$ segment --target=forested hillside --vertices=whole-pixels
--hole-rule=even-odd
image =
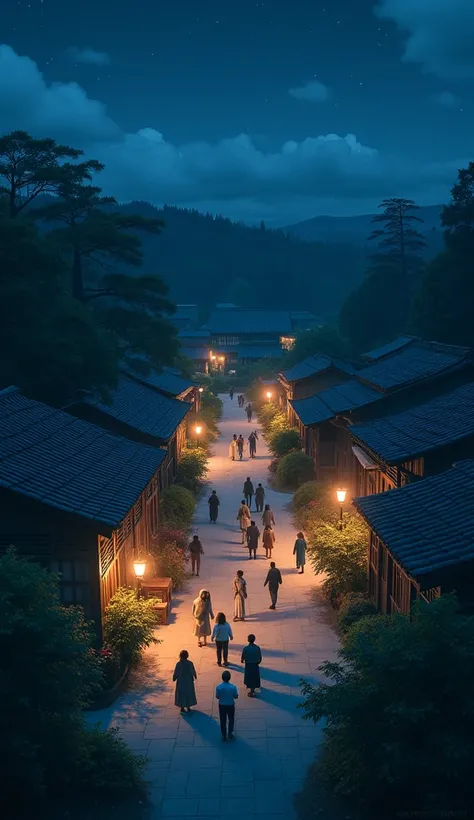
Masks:
[[[159,273],[169,285],[171,298],[178,302],[196,303],[205,308],[219,301],[230,301],[251,307],[258,306],[304,308],[312,311],[323,320],[336,314],[347,295],[362,279],[366,259],[364,249],[347,244],[303,242],[280,231],[268,230],[263,226],[254,228],[219,217],[173,207],[158,209],[145,202],[132,202],[118,207],[120,212],[164,219],[165,228],[159,236],[143,235],[144,262],[141,273]]]

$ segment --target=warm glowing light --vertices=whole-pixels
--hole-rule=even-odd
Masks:
[[[195,429],[196,435],[200,435],[202,431],[202,426],[198,425],[197,425]]]
[[[133,566],[136,578],[143,578],[146,570],[146,561],[137,559],[133,562]]]
[[[216,355],[212,354],[210,358],[211,358],[212,361],[215,361],[216,359]]]
[[[345,502],[347,490],[341,488],[336,490],[337,499],[340,504],[342,504]]]
[[[200,387],[199,390],[200,393],[203,393],[204,389],[203,387]]]
[[[272,392],[271,391],[267,391],[266,395],[269,400],[270,400],[272,396]]]
[[[220,362],[224,362],[225,361],[225,357],[224,356],[220,356],[219,359]]]

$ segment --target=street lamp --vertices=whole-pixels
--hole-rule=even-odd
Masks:
[[[141,598],[141,590],[142,580],[144,576],[146,569],[146,561],[142,559],[136,558],[133,563],[134,572],[137,580],[137,598]]]
[[[269,402],[270,402],[270,401],[272,397],[272,393],[271,391],[267,391],[266,396]]]
[[[340,529],[343,530],[343,505],[345,501],[347,492],[346,489],[340,488],[336,490],[337,501],[340,505]]]
[[[196,437],[196,443],[199,448],[199,438],[202,432],[202,426],[200,425],[196,425],[195,429]]]
[[[199,393],[203,393],[204,389],[205,388],[201,387],[199,389]]]

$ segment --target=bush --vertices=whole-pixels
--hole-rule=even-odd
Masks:
[[[301,444],[299,432],[296,428],[291,428],[287,430],[282,430],[273,435],[268,442],[269,451],[276,457],[281,457],[293,451],[301,449]]]
[[[278,411],[272,418],[264,430],[265,439],[269,442],[275,437],[282,432],[291,429],[289,425],[287,417],[285,413]]]
[[[221,399],[211,391],[205,391],[201,397],[201,407],[203,412],[209,417],[213,417],[217,422],[222,416],[223,403]]]
[[[36,564],[18,557],[14,550],[9,550],[0,560],[0,609],[2,616],[0,639],[0,730],[2,738],[0,757],[4,802],[17,808],[20,800],[35,800],[38,795],[56,796],[63,791],[68,791],[80,781],[84,774],[81,744],[86,732],[82,711],[100,690],[102,675],[101,663],[92,648],[93,632],[79,608],[60,606],[57,576],[49,573]],[[117,761],[104,742],[104,765],[108,765],[111,778],[115,777]],[[130,751],[129,764],[134,764],[135,756]],[[34,811],[25,811],[25,816],[34,816]]]
[[[327,523],[320,521],[309,533],[309,559],[316,573],[325,573],[326,577],[322,585],[323,593],[337,609],[340,605],[342,597],[351,592],[365,592],[367,585],[367,574],[366,567],[367,563],[368,529],[365,523],[359,516],[346,514],[344,518],[344,528],[340,530],[338,524]]]
[[[263,405],[257,410],[257,416],[260,423],[265,431],[268,426],[272,420],[279,411],[277,406],[274,403],[268,402]]]
[[[296,491],[293,497],[293,509],[297,511],[305,507],[317,499],[321,493],[322,489],[322,485],[315,480],[303,483]]]
[[[105,611],[103,625],[103,633],[105,644],[121,657],[126,665],[133,664],[138,661],[144,649],[150,645],[158,642],[154,635],[154,631],[156,624],[156,617],[153,611],[153,600],[138,599],[134,590],[126,587],[120,587],[111,599]]]
[[[374,602],[363,593],[348,593],[342,599],[338,615],[338,624],[342,633],[346,634],[355,623],[363,618],[378,615],[377,609]]]
[[[159,525],[158,530],[153,539],[157,542],[158,547],[163,546],[168,543],[175,543],[180,550],[186,551],[189,541],[189,536],[187,532],[180,528],[163,523]]]
[[[114,728],[104,730],[98,725],[83,730],[78,739],[78,755],[77,768],[74,773],[72,785],[83,791],[98,791],[115,795],[143,787],[143,776],[146,765],[146,758],[133,752],[128,744],[120,737],[118,729]]]
[[[171,577],[174,588],[180,588],[184,583],[186,576],[186,564],[189,559],[187,549],[189,540],[187,535],[184,544],[180,536],[178,541],[173,539],[169,536],[165,539],[160,535],[152,537],[151,550],[156,562],[156,572],[159,577]]]
[[[206,450],[202,448],[196,448],[192,449],[185,449],[182,451],[176,477],[177,484],[186,488],[195,494],[197,494],[206,475],[207,471],[207,462],[208,460]]]
[[[326,783],[339,794],[375,811],[375,816],[386,816],[386,806],[390,806],[393,814],[416,809],[421,813],[466,810],[474,805],[474,781],[472,777],[472,761],[474,753],[474,711],[472,707],[472,681],[474,673],[474,618],[459,614],[454,596],[443,596],[429,604],[417,603],[409,615],[396,614],[362,619],[352,627],[339,654],[340,662],[323,664],[324,673],[332,682],[314,687],[306,682],[303,687],[305,718],[315,721],[325,720],[324,738],[319,770]]]
[[[177,485],[172,485],[164,490],[161,497],[161,504],[162,518],[166,524],[170,524],[180,529],[189,527],[192,521],[196,504],[194,496],[190,490]]]
[[[279,461],[276,474],[279,484],[285,488],[297,488],[299,485],[312,479],[314,472],[313,462],[311,458],[301,451],[290,453],[282,457]]]

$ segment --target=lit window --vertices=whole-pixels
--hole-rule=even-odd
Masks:
[[[286,350],[290,350],[294,347],[295,341],[295,337],[280,337],[280,343],[283,349]]]

